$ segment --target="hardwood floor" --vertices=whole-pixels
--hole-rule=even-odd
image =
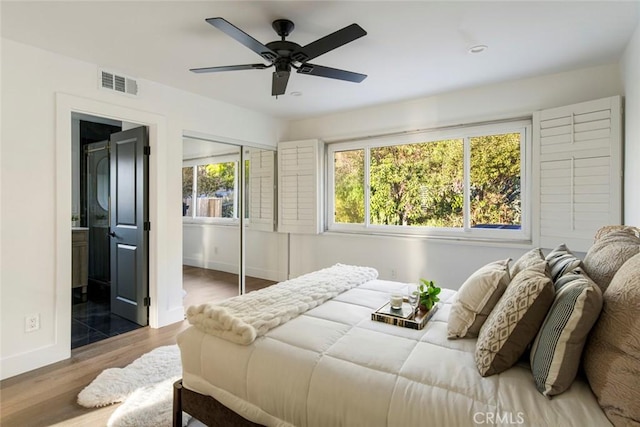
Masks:
[[[183,321],[159,329],[143,328],[72,350],[71,358],[0,382],[0,423],[1,427],[60,426],[104,426],[118,405],[112,405],[104,408],[92,409],[83,408],[76,403],[77,394],[103,370],[110,367],[124,367],[143,354],[159,346],[174,344],[177,333],[187,328],[189,323]],[[183,287],[187,293],[183,301],[186,307],[206,302],[219,301],[237,294],[237,275],[198,268],[185,266],[183,270]],[[245,281],[247,292],[271,285],[272,281],[247,277]]]
[[[184,299],[185,308],[191,305],[196,305],[210,301],[217,301],[238,295],[238,276],[235,274],[189,266],[183,266],[183,286],[187,294]],[[260,289],[276,282],[252,277],[245,277],[245,291],[249,292]],[[213,282],[217,286],[210,286]]]

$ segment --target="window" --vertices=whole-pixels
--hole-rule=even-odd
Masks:
[[[529,144],[531,124],[528,120],[462,127],[359,141],[330,144],[328,150],[328,204],[329,208],[328,229],[333,230],[452,236],[471,236],[481,238],[525,239],[531,236],[523,209],[526,205],[527,197],[522,191],[526,176],[525,159]]]
[[[196,218],[215,218],[223,221],[237,219],[238,205],[236,198],[238,182],[238,156],[223,156],[203,159],[186,160],[183,164],[182,178],[183,184],[183,217]]]

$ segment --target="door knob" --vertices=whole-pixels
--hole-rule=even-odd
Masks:
[[[109,236],[114,237],[116,236],[116,233],[112,231],[111,230],[108,234]]]

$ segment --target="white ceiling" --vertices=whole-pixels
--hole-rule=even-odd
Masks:
[[[591,66],[617,62],[638,22],[639,1],[512,1],[508,2],[360,1],[144,1],[70,1],[3,1],[1,5],[1,32],[4,37],[90,62],[137,78],[150,80],[282,118],[291,119],[313,116],[377,104],[421,97],[480,85]],[[359,84],[292,73],[286,95],[276,99],[270,95],[272,69],[240,71],[211,74],[193,74],[189,68],[262,62],[259,56],[204,21],[206,17],[223,17],[264,44],[279,38],[271,28],[273,19],[284,18],[292,20],[296,27],[288,40],[304,45],[355,22],[367,31],[368,35],[313,60],[316,64],[368,74],[368,78]],[[489,45],[488,51],[478,55],[468,54],[468,48],[478,44]],[[302,96],[290,96],[293,91],[301,92]]]

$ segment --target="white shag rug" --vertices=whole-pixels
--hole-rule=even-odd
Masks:
[[[122,427],[126,426],[147,427],[172,426],[173,383],[181,377],[182,373],[180,354],[177,344],[157,348],[137,359],[129,365],[123,368],[114,368],[106,369],[100,374],[84,389],[78,394],[78,402],[81,406],[91,408],[104,406],[120,402],[125,402],[114,411],[107,424],[108,427]],[[183,427],[187,424],[190,417],[183,413]]]

